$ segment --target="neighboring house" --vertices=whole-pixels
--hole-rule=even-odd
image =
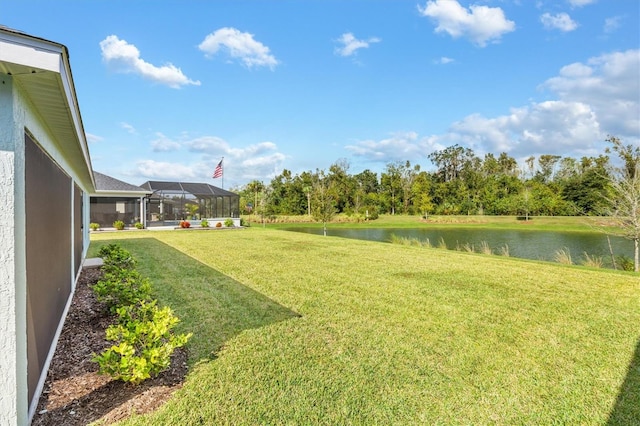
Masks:
[[[137,222],[141,222],[146,228],[146,208],[145,197],[151,194],[151,192],[143,188],[133,185],[94,171],[94,175],[96,186],[96,192],[90,196],[90,219],[91,223],[97,223],[102,227],[112,227],[115,220],[121,220],[128,226],[132,226]]]
[[[0,349],[0,425],[27,425],[33,416],[66,314],[69,308],[75,286],[89,243],[89,195],[96,190],[86,139],[71,72],[68,49],[63,45],[0,26]]]
[[[239,214],[239,195],[212,185],[203,183],[154,181],[148,181],[140,185],[151,193],[148,199],[147,214],[147,219],[149,226],[166,224],[166,222],[174,222],[185,219],[223,219],[230,218],[235,219],[236,224],[240,225]]]

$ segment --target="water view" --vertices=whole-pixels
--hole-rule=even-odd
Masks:
[[[390,228],[368,229],[356,228],[329,228],[328,235],[347,238],[386,242],[390,242],[393,236],[403,238],[416,239],[423,242],[428,240],[433,246],[438,246],[441,239],[446,243],[448,249],[455,249],[466,244],[471,245],[478,251],[482,243],[486,242],[496,255],[503,247],[508,246],[510,256],[520,258],[549,261],[554,261],[555,253],[559,250],[566,250],[570,253],[574,263],[579,263],[585,252],[590,256],[597,256],[603,258],[604,265],[611,265],[609,245],[606,234],[594,232],[556,232],[520,230],[470,229],[433,228],[428,228],[399,229]],[[633,242],[620,237],[610,236],[611,245],[615,256],[623,255],[630,258],[633,256]],[[322,229],[310,227],[293,227],[286,230],[314,234],[322,234]]]

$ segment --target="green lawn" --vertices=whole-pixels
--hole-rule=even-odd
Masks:
[[[515,216],[456,215],[448,215],[444,216],[430,215],[426,221],[421,216],[401,215],[381,215],[377,220],[356,222],[353,216],[338,215],[332,223],[328,224],[328,228],[337,227],[355,227],[384,228],[449,227],[466,227],[498,229],[521,229],[525,228],[529,230],[599,232],[605,229],[609,232],[614,233],[616,229],[605,226],[611,223],[606,218],[600,217],[574,216],[532,216],[529,221],[520,220]],[[265,227],[274,228],[288,228],[296,226],[322,227],[321,223],[316,222],[309,216],[278,216],[274,222],[267,222]],[[261,226],[259,216],[245,216],[256,226]]]
[[[151,278],[161,303],[170,305],[181,319],[180,330],[195,333],[189,344],[192,367],[184,387],[158,413],[125,421],[125,425],[154,424],[364,424],[632,424],[640,421],[640,279],[633,274],[500,257],[312,235],[255,227],[243,230],[140,231],[92,234],[91,254],[104,242],[119,242],[139,260],[139,272]]]

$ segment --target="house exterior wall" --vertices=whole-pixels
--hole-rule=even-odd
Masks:
[[[0,200],[0,261],[0,374],[0,425],[27,425],[33,416],[66,314],[70,305],[77,275],[89,244],[88,222],[89,216],[89,200],[87,195],[94,190],[82,184],[77,172],[65,156],[65,143],[78,143],[73,141],[59,141],[54,138],[19,84],[10,75],[0,75]],[[51,228],[40,228],[36,221],[53,219],[47,208],[28,214],[27,207],[35,204],[27,202],[27,168],[25,139],[27,135],[35,142],[37,148],[51,164],[55,164],[68,183],[65,188],[64,206],[57,206],[61,212],[65,210],[67,215],[48,223]],[[28,296],[27,289],[40,291],[36,284],[43,283],[42,264],[65,263],[56,275],[56,282],[50,283],[43,291],[48,292],[51,298],[41,297],[37,310]],[[29,188],[36,188],[42,184],[42,190],[54,189],[54,183],[43,181],[41,177],[36,176]],[[56,245],[60,237],[69,242],[60,251]],[[41,315],[41,306],[48,307],[46,316]],[[55,309],[50,309],[49,303],[55,304]],[[58,229],[52,235],[51,229]]]
[[[20,114],[20,102],[16,102],[12,78],[2,75],[0,87],[0,194],[3,201],[0,205],[0,247],[4,248],[0,252],[0,344],[3,349],[0,353],[0,387],[2,391],[0,398],[0,425],[26,424],[28,416],[26,337],[26,272],[24,250],[24,239],[20,239],[19,235],[24,235],[25,224],[24,205],[24,180],[18,177],[24,174],[24,150],[20,150],[22,144],[15,134],[23,134],[20,124],[14,117]]]

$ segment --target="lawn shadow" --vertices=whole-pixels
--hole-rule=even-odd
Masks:
[[[628,367],[627,374],[623,383],[619,391],[617,399],[607,422],[607,426],[622,425],[640,425],[640,339],[638,339],[634,355]]]
[[[160,303],[171,307],[182,322],[178,326],[179,332],[192,332],[193,336],[188,344],[189,356],[189,364],[214,359],[226,341],[246,330],[259,328],[300,316],[299,314],[281,305],[268,297],[159,240],[153,238],[118,240],[138,261],[138,270],[144,276],[149,278]]]

